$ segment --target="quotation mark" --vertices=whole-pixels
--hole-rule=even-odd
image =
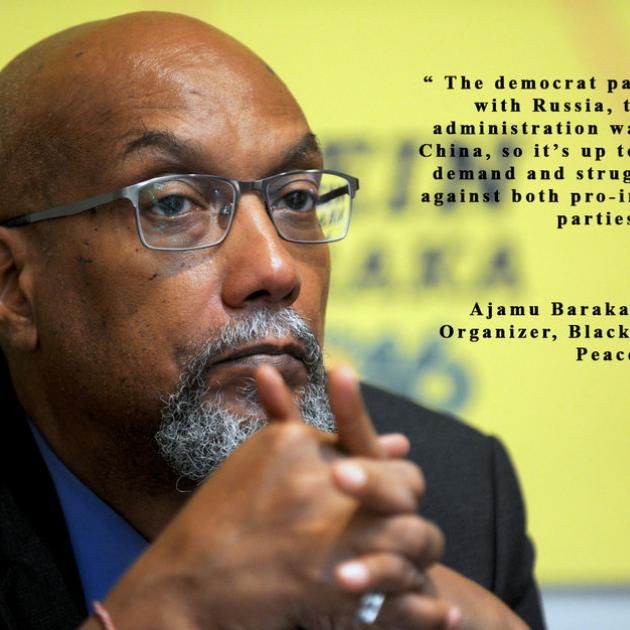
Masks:
[[[424,76],[424,81],[425,83],[429,83],[433,82],[433,76],[429,75],[425,75],[427,76]]]

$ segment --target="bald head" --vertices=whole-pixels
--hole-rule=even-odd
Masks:
[[[77,26],[49,37],[20,54],[0,74],[0,182],[4,191],[0,209],[1,219],[69,201],[86,190],[101,191],[97,184],[106,185],[111,174],[103,170],[103,157],[121,149],[127,140],[142,129],[144,123],[141,112],[131,128],[123,123],[130,111],[144,107],[170,109],[199,96],[194,83],[204,75],[214,83],[214,91],[204,93],[206,112],[199,108],[200,115],[216,118],[219,125],[235,124],[234,116],[250,107],[260,94],[272,92],[277,96],[273,107],[297,108],[287,89],[263,61],[241,44],[217,29],[190,17],[168,13],[142,12]],[[219,120],[229,105],[231,121]]]
[[[44,433],[58,455],[124,514],[120,491],[134,478],[140,495],[163,474],[165,463],[156,453],[150,436],[158,429],[164,398],[175,390],[191,354],[243,318],[267,309],[273,312],[289,307],[309,324],[317,339],[322,340],[329,274],[327,245],[294,243],[281,238],[270,215],[268,195],[244,186],[237,204],[208,203],[209,213],[194,212],[200,196],[211,202],[221,191],[214,185],[199,190],[187,183],[207,178],[174,178],[166,189],[157,184],[132,189],[145,192],[143,217],[127,197],[111,199],[106,193],[169,174],[203,174],[243,181],[259,180],[274,174],[322,168],[321,155],[303,114],[286,87],[257,56],[227,35],[192,18],[165,13],[138,13],[76,27],[53,36],[22,53],[0,73],[0,217],[4,219],[99,197],[98,207],[30,225],[0,226],[0,345],[8,361],[15,390],[24,409]],[[195,235],[207,228],[208,222],[225,224],[224,209],[231,209],[228,235],[217,247],[168,252],[145,248],[140,237],[143,220],[176,243],[180,231]],[[240,383],[252,378],[252,367],[227,364],[217,367],[207,385],[240,411]],[[283,212],[311,199],[314,177],[296,180],[277,179],[273,208]],[[278,364],[297,391],[308,378],[305,365],[284,349]]]
[[[321,154],[303,115],[289,91],[258,57],[223,33],[189,18],[167,14],[142,13],[79,27],[55,36],[24,52],[0,76],[0,169],[5,179],[0,211],[6,217],[39,212],[34,223],[25,219],[0,225],[0,346],[6,355],[16,396],[24,410],[2,424],[33,422],[57,460],[72,473],[70,485],[107,507],[147,540],[155,539],[182,508],[188,493],[180,491],[180,480],[199,481],[275,414],[294,422],[302,416],[320,429],[333,429],[321,352],[330,268],[328,242],[344,237],[358,180],[323,168]],[[167,549],[187,535],[186,514],[181,527],[159,539],[154,557],[173,562],[157,580],[167,586],[183,564]],[[239,493],[250,477],[247,450],[226,483],[218,479],[216,496]],[[265,464],[276,456],[251,446],[265,485],[277,473]],[[115,590],[125,616],[127,592],[139,592],[123,578]],[[12,449],[38,449],[21,436]],[[256,373],[267,364],[267,385]],[[68,513],[68,527],[83,524]],[[240,523],[240,503],[230,513]],[[138,571],[151,573],[152,558]]]

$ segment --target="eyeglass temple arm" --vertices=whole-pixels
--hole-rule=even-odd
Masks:
[[[99,195],[73,203],[48,209],[33,213],[22,215],[0,222],[0,226],[5,227],[18,227],[50,219],[78,214],[104,204],[109,203],[119,198],[127,196],[127,189],[121,189],[119,190]]]
[[[359,187],[357,179],[356,182],[356,186],[353,187],[348,184],[332,190],[320,196],[318,203],[321,204],[326,203],[336,198],[349,193],[353,196],[356,191]]]

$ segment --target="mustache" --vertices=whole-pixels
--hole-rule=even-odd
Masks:
[[[185,389],[195,392],[197,398],[201,398],[207,393],[206,378],[209,370],[224,357],[238,353],[239,349],[259,343],[264,344],[273,339],[299,347],[299,358],[304,363],[310,380],[321,381],[322,352],[318,340],[305,320],[291,307],[284,307],[280,309],[268,307],[261,307],[255,311],[251,311],[229,322],[214,332],[203,344],[189,345],[186,349],[177,390]]]

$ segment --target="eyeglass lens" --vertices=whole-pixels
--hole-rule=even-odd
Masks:
[[[235,207],[236,192],[231,182],[209,176],[179,177],[148,184],[139,191],[138,204],[140,227],[144,240],[149,246],[164,249],[173,249],[199,247],[215,244],[222,240],[230,227]],[[307,171],[269,178],[264,189],[265,199],[275,226],[280,235],[289,240],[299,242],[327,242],[343,238],[347,232],[351,209],[350,183],[340,175]]]

